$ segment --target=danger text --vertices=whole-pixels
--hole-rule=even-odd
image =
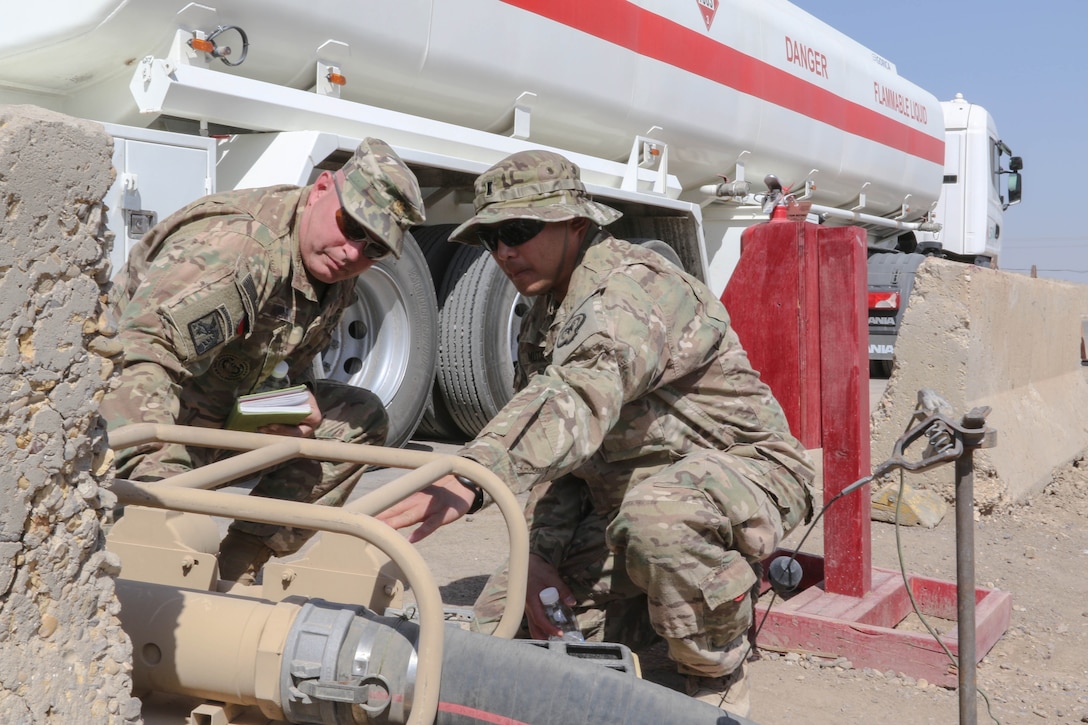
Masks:
[[[828,63],[826,55],[786,36],[785,38],[787,62],[797,65],[821,77],[828,78]]]

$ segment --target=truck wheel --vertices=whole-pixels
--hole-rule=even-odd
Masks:
[[[329,345],[314,361],[314,375],[319,378],[328,378],[368,389],[383,401],[389,417],[389,431],[386,445],[399,448],[411,438],[420,422],[431,391],[435,372],[438,317],[434,286],[424,257],[411,235],[406,235],[403,254],[399,260],[390,259],[379,262],[356,279],[357,300],[346,309]]]
[[[892,371],[892,360],[869,360],[869,371],[870,379],[890,379]]]
[[[514,364],[517,358],[517,337],[522,317],[531,302],[518,293],[499,268],[480,247],[459,246],[449,263],[438,293],[441,338],[436,385],[440,393],[434,404],[435,418],[445,410],[465,435],[473,438],[512,396]],[[663,241],[651,239],[637,239],[631,241],[656,251],[679,268],[684,269],[677,253]],[[441,273],[432,268],[436,281]],[[452,437],[447,429],[442,435]]]
[[[440,287],[455,252],[464,245],[448,242],[449,234],[458,226],[451,224],[416,228],[413,234],[425,258],[436,287]],[[431,390],[417,434],[432,440],[463,440],[464,434],[448,410],[436,378]],[[436,289],[438,308],[440,316],[445,299],[439,294],[440,290]]]
[[[522,316],[528,308],[528,301],[519,294],[500,269],[480,247],[461,246],[454,254],[438,294],[444,301],[440,314],[440,341],[437,381],[450,414],[466,436],[474,437],[513,395],[513,377],[518,332]]]
[[[633,244],[639,245],[656,252],[679,269],[684,270],[683,264],[677,252],[665,242],[657,239],[645,238],[634,238],[629,240]]]

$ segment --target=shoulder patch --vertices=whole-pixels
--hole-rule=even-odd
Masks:
[[[559,333],[556,344],[559,347],[565,347],[573,341],[584,324],[586,320],[586,316],[584,312],[579,312],[571,317],[571,318]]]
[[[220,306],[203,316],[188,323],[188,332],[195,355],[200,356],[226,342],[227,338],[227,331],[234,328],[229,314],[224,306]]]
[[[168,329],[173,329],[172,340],[179,359],[184,363],[188,363],[220,349],[239,335],[238,329],[246,318],[246,311],[231,275],[224,275],[199,288],[186,288],[164,303],[160,312]]]
[[[583,304],[564,324],[556,336],[554,349],[551,363],[556,364],[562,364],[578,348],[583,344],[585,340],[599,332],[601,328],[595,313],[593,302],[591,301],[587,304]]]

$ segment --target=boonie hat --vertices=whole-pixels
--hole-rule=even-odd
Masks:
[[[382,140],[367,137],[359,145],[353,155],[342,169],[345,182],[341,190],[341,201],[345,210],[379,240],[385,244],[397,259],[401,256],[404,234],[408,228],[425,220],[423,199],[416,177],[395,152]]]
[[[580,168],[559,153],[541,150],[516,152],[502,160],[479,176],[475,183],[474,216],[450,233],[450,240],[470,245],[480,244],[476,232],[479,225],[493,224],[510,219],[537,219],[554,223],[584,216],[602,227],[617,220],[622,214],[617,210],[592,200],[580,179]]]

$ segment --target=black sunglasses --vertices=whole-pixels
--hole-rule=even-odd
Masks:
[[[477,236],[481,244],[488,252],[495,253],[500,242],[508,247],[517,247],[527,242],[541,233],[547,222],[537,219],[514,219],[497,224],[481,226],[477,232]]]
[[[339,185],[334,174],[333,176],[334,186],[340,206],[335,213],[336,223],[341,234],[349,241],[362,244],[361,255],[373,261],[378,261],[390,255],[392,250],[372,237],[368,230],[364,227],[348,213],[344,207]]]

